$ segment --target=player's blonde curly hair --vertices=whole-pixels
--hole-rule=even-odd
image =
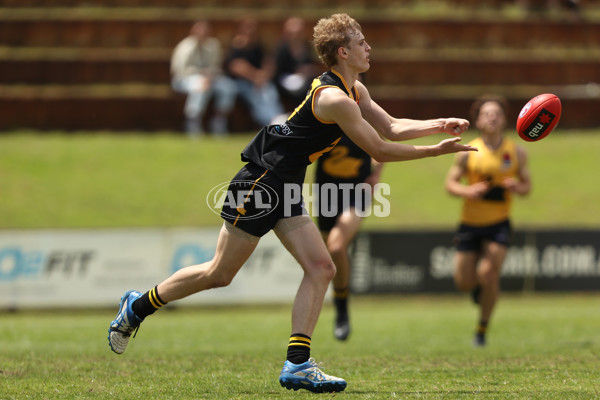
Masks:
[[[362,31],[360,24],[348,15],[344,13],[334,14],[327,18],[323,18],[318,21],[314,28],[313,35],[313,43],[317,54],[320,60],[329,68],[333,66],[337,63],[337,50],[341,47],[346,46],[350,43],[352,35]]]

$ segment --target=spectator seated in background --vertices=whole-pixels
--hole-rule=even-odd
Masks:
[[[275,83],[281,96],[284,105],[291,105],[295,106],[303,100],[310,87],[312,80],[321,72],[315,61],[312,48],[309,41],[306,36],[305,25],[304,21],[300,18],[296,17],[291,17],[284,22],[283,28],[282,37],[277,47],[275,55],[276,70],[275,75]]]
[[[217,134],[227,133],[228,129],[227,119],[236,99],[237,91],[235,83],[221,72],[223,59],[220,40],[210,36],[210,25],[208,21],[198,21],[191,26],[190,35],[183,39],[174,49],[171,59],[172,88],[177,92],[187,94],[184,110],[185,118],[185,132],[191,137],[196,137],[203,133],[202,119],[210,99],[214,94],[215,100],[215,114],[211,121],[210,131]]]
[[[517,4],[527,12],[532,12],[542,10],[546,12],[561,11],[562,6],[568,10],[567,18],[576,21],[580,21],[582,18],[580,4],[580,0],[517,0]]]
[[[225,63],[225,69],[230,77],[234,79],[237,85],[238,93],[249,108],[253,119],[259,125],[269,125],[275,118],[283,113],[283,109],[277,89],[272,81],[274,74],[274,62],[265,51],[259,39],[257,21],[249,18],[239,22],[238,30],[231,43]]]

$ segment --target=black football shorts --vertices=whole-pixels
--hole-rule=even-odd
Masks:
[[[252,235],[262,237],[272,229],[281,218],[303,215],[307,214],[304,208],[302,196],[290,196],[289,186],[295,184],[285,183],[272,172],[253,163],[249,163],[240,169],[230,183],[226,193],[222,194],[224,200],[220,215],[224,220]]]
[[[460,225],[454,239],[457,251],[478,251],[481,249],[482,243],[485,240],[496,242],[508,246],[510,245],[511,235],[512,231],[509,219],[496,224],[484,226],[476,226],[461,224]]]

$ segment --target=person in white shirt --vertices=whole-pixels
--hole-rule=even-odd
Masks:
[[[210,131],[216,134],[223,134],[228,132],[227,118],[234,105],[237,94],[237,89],[233,80],[222,74],[223,55],[220,41],[216,38],[210,36],[210,25],[208,21],[198,21],[190,28],[190,35],[177,44],[172,54],[171,63],[172,87],[174,91],[186,94],[187,98],[184,109],[185,121],[184,128],[189,137],[196,137],[203,133],[202,119],[211,97],[215,96],[214,109],[214,114],[209,127]]]

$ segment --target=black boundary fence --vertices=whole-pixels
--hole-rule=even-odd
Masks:
[[[354,293],[440,293],[456,291],[453,283],[454,231],[396,231],[392,232],[364,231],[357,236],[351,249],[353,264],[351,287]],[[501,283],[502,291],[600,291],[600,230],[527,230],[514,232],[513,240],[502,270]]]

